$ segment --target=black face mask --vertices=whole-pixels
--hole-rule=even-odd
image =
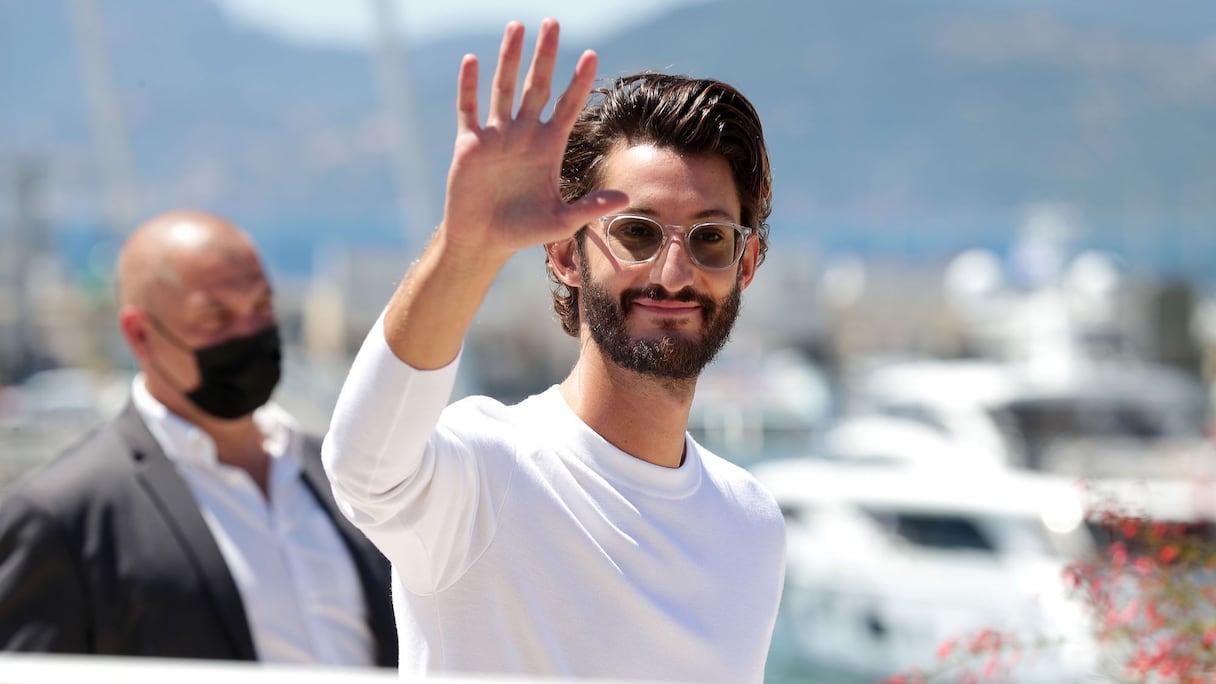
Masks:
[[[169,332],[155,319],[151,319],[166,337],[179,347],[194,354],[200,376],[199,386],[184,395],[199,409],[212,416],[223,419],[234,419],[248,415],[268,401],[277,385],[281,374],[281,345],[277,326],[272,326],[249,336],[230,339],[215,345],[199,349],[190,349]]]

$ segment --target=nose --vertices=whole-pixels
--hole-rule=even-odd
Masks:
[[[672,236],[666,241],[652,262],[650,275],[652,282],[661,285],[669,292],[677,292],[692,284],[695,266],[692,261],[682,237],[676,237]]]
[[[229,328],[234,336],[247,336],[260,332],[277,323],[272,300],[263,292],[258,290],[248,294],[239,301],[234,301],[230,313]]]
[[[243,337],[259,333],[277,323],[274,317],[261,314],[257,314],[244,317],[232,326],[233,336]]]

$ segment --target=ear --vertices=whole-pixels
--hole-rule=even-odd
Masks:
[[[581,274],[578,265],[578,248],[575,238],[572,237],[561,241],[545,244],[544,248],[546,252],[548,263],[556,279],[567,287],[576,288],[581,286]]]
[[[739,278],[740,290],[744,290],[749,286],[755,275],[758,265],[760,244],[758,239],[749,239],[746,246],[739,265]]]
[[[149,324],[145,314],[142,310],[132,306],[126,305],[121,308],[118,313],[118,323],[120,332],[135,358],[141,362],[149,356],[149,345],[148,341],[149,329]]]

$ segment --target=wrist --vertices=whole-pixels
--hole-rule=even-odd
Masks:
[[[448,268],[471,275],[475,273],[497,272],[510,260],[516,250],[483,236],[470,237],[461,232],[451,231],[444,223],[440,223],[436,230],[428,251],[433,251],[436,258]]]

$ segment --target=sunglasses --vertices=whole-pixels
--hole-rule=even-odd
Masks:
[[[598,219],[604,226],[604,238],[611,252],[620,262],[633,264],[642,263],[655,259],[670,237],[664,225],[649,217],[636,215],[610,215]],[[683,237],[684,248],[694,264],[707,270],[723,270],[734,266],[740,259],[752,230],[751,228],[725,222],[702,222],[688,227]]]

